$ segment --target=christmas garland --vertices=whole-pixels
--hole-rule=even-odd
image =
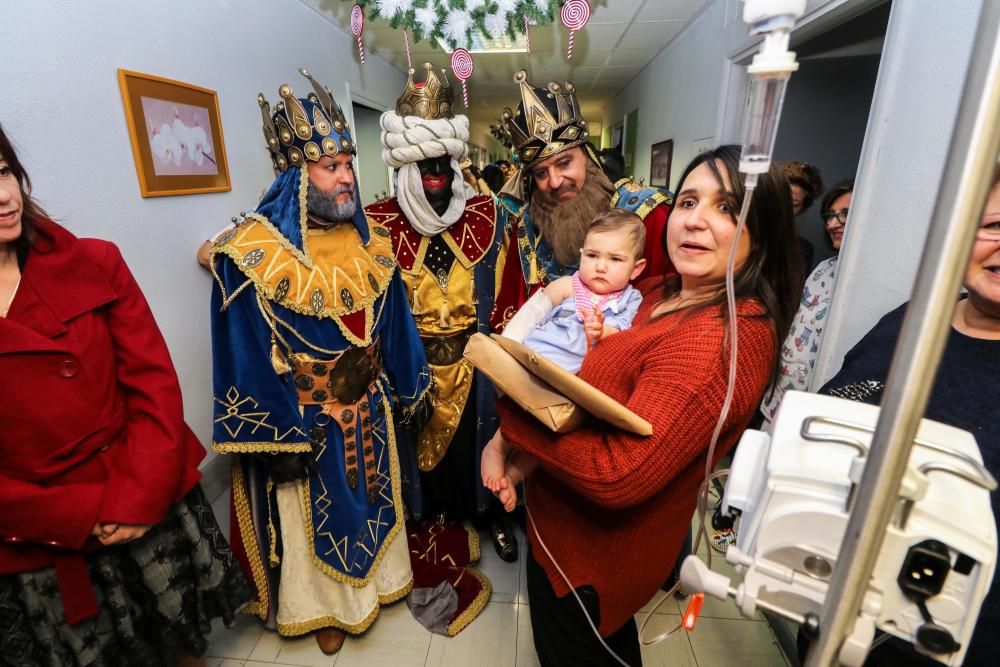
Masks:
[[[533,25],[545,25],[552,22],[560,4],[560,0],[344,0],[361,6],[371,19],[380,18],[387,20],[394,29],[408,30],[417,41],[428,40],[434,43],[434,38],[454,49],[462,47],[471,49],[473,32],[478,32],[489,38],[499,38],[505,35],[513,39],[525,34],[529,20]]]

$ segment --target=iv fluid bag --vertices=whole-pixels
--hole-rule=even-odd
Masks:
[[[752,77],[748,106],[744,118],[741,141],[742,149],[739,170],[747,174],[757,174],[766,172],[770,165],[788,78],[787,72],[777,76]]]

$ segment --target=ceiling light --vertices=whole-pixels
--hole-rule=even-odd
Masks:
[[[488,37],[477,31],[472,32],[471,47],[467,50],[471,53],[528,53],[527,43],[524,35],[519,35],[513,40],[506,33],[496,38]],[[452,53],[454,49],[440,38],[436,38],[439,46],[447,53]]]

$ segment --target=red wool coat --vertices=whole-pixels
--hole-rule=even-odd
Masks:
[[[183,421],[180,387],[165,344],[144,297],[115,245],[101,240],[81,240],[53,222],[43,221],[23,271],[19,288],[6,319],[0,318],[0,519],[0,575],[55,566],[70,623],[97,612],[83,554],[102,546],[89,534],[96,523],[154,524],[199,481],[197,465],[206,451]]]

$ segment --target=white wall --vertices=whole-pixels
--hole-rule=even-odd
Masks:
[[[492,135],[489,128],[491,123],[483,121],[470,119],[470,143],[485,148],[488,154],[503,154],[506,160],[510,161],[510,151],[504,148]]]
[[[638,108],[640,112],[636,142],[634,177],[649,179],[651,145],[666,139],[674,139],[671,190],[676,185],[675,181],[683,167],[696,152],[693,145],[696,140],[716,135],[716,118],[720,105],[721,83],[726,76],[727,58],[732,47],[722,41],[727,21],[732,22],[733,3],[723,0],[715,0],[658,56],[622,91],[605,108],[601,123],[605,126],[619,125],[626,114]]]
[[[840,276],[814,380],[817,386],[839,369],[844,354],[882,315],[909,297],[934,202],[956,113],[982,0],[931,2],[923,0],[894,0],[858,171],[858,185],[852,203],[851,220],[842,250]],[[696,151],[696,140],[712,137],[711,144],[738,141],[746,78],[741,66],[753,44],[737,11],[743,6],[734,0],[715,0],[604,109],[604,123],[614,127],[631,109],[640,108],[636,176],[648,176],[650,145],[663,139],[674,138],[674,181]],[[878,4],[876,0],[809,0],[807,12],[797,26],[791,43],[801,42]]]
[[[347,88],[389,108],[405,84],[405,76],[375,55],[358,64],[355,40],[299,2],[258,0],[173,0],[167,2],[34,0],[4,4],[0,45],[4,106],[0,121],[15,142],[42,205],[76,235],[106,238],[118,244],[150,303],[167,341],[183,387],[186,419],[205,444],[211,439],[212,403],[209,316],[210,276],[194,263],[196,246],[240,211],[250,210],[274,177],[262,135],[257,93],[262,92],[274,103],[279,85],[287,82],[301,95],[312,89],[296,68],[308,67],[320,83],[326,83],[349,115]],[[115,69],[131,69],[217,90],[233,190],[229,193],[144,199],[140,196]],[[366,155],[381,150],[378,144],[359,148]]]
[[[909,299],[931,217],[958,108],[982,1],[970,0],[942,3],[919,0],[894,0],[857,178],[860,185],[852,198],[851,213],[842,248],[837,286],[812,385],[817,389],[840,368],[844,354],[889,310]]]

